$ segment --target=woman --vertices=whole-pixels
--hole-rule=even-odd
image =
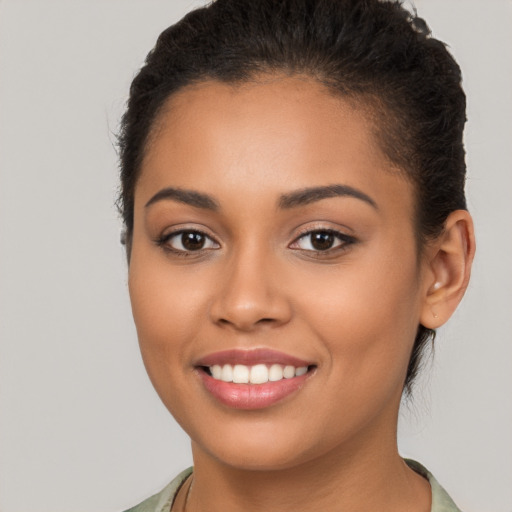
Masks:
[[[457,507],[431,474],[418,463],[400,458],[395,440],[401,393],[409,393],[424,349],[438,327],[448,320],[466,291],[475,247],[472,223],[464,198],[465,165],[462,135],[465,119],[465,97],[460,85],[460,70],[442,43],[430,37],[424,21],[411,17],[397,2],[305,0],[219,0],[208,7],[194,11],[163,33],[132,85],[120,137],[122,186],[120,204],[126,228],[130,297],[145,366],[162,401],[191,438],[195,469],[185,471],[160,493],[131,510],[138,511],[324,510],[457,511]]]

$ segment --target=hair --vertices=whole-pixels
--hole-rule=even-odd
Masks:
[[[261,75],[277,74],[310,76],[339,96],[353,100],[373,115],[377,139],[386,157],[413,183],[416,196],[415,220],[419,251],[426,241],[441,235],[447,217],[453,210],[466,209],[464,189],[466,167],[462,138],[465,121],[466,98],[462,89],[460,68],[442,43],[432,37],[426,22],[404,9],[399,0],[216,0],[207,6],[194,10],[162,33],[132,83],[126,111],[122,118],[119,136],[121,186],[118,204],[125,226],[128,256],[130,251],[134,209],[134,191],[153,127],[167,99],[182,88],[195,83],[213,80],[234,84],[255,80]],[[436,332],[419,324],[408,367],[404,388],[407,395],[419,369],[422,354],[430,339],[434,339]]]

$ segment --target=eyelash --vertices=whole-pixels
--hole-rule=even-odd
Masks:
[[[325,228],[308,229],[301,233],[289,246],[291,249],[300,251],[304,253],[314,254],[314,257],[326,257],[342,251],[347,250],[350,245],[356,243],[356,238],[336,230]],[[155,241],[157,245],[166,251],[181,257],[188,257],[195,253],[198,255],[210,250],[219,248],[220,244],[210,236],[204,232],[198,229],[182,229],[164,235],[160,237]],[[170,241],[174,238],[185,235],[184,234],[200,235],[206,240],[209,245],[214,244],[218,247],[201,247],[196,250],[178,249],[170,245]],[[337,239],[338,244],[324,250],[320,249],[306,249],[292,246],[299,244],[298,242],[314,235],[315,234],[326,234]],[[310,246],[312,244],[310,238]]]
[[[213,244],[220,245],[213,238],[206,233],[198,229],[182,229],[166,234],[160,237],[155,241],[157,245],[166,251],[181,257],[189,257],[195,253],[200,254],[206,251],[218,248],[209,247],[207,248],[202,247],[196,250],[178,249],[170,245],[170,241],[174,238],[176,238],[185,234],[201,235],[206,240]]]
[[[356,238],[336,230],[327,228],[316,228],[314,229],[309,229],[300,234],[290,245],[291,248],[300,241],[312,236],[315,234],[327,234],[337,239],[338,244],[333,247],[330,247],[324,250],[316,249],[305,249],[298,247],[295,249],[307,253],[312,253],[318,258],[332,256],[340,252],[347,250],[349,246],[357,242]],[[311,237],[310,239],[310,245],[312,245]]]

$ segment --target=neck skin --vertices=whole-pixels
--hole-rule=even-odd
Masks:
[[[427,481],[408,467],[398,453],[396,438],[396,427],[385,430],[372,425],[366,431],[358,433],[357,439],[352,439],[344,445],[318,457],[291,468],[268,471],[243,470],[225,465],[201,449],[196,443],[192,443],[194,459],[194,478],[185,512],[197,512],[207,510],[211,512],[260,512],[265,509],[274,512],[304,512],[314,510],[326,512],[355,511],[362,512],[378,510],[382,512],[429,512],[431,508],[431,489]]]

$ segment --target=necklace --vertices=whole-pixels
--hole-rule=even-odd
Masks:
[[[193,475],[190,475],[182,484],[178,490],[177,494],[170,510],[170,512],[185,512],[186,510],[189,497],[193,481]]]

